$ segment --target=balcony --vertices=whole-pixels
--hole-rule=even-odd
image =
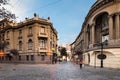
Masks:
[[[48,37],[46,33],[39,33],[38,35],[38,39],[44,38],[45,39],[49,38]]]
[[[18,39],[22,39],[22,36],[19,36]]]
[[[32,34],[28,34],[27,37],[32,37],[34,35]]]

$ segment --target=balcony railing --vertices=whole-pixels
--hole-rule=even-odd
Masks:
[[[28,34],[27,37],[32,37],[34,35],[32,34]]]
[[[22,39],[22,36],[19,36],[18,39]]]
[[[45,33],[39,33],[38,36],[38,38],[48,38],[47,34]]]

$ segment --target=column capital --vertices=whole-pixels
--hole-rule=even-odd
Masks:
[[[110,14],[109,17],[113,17],[115,15],[120,15],[120,12],[115,12],[117,13]]]
[[[119,12],[114,15],[119,16],[120,14],[120,12]]]
[[[115,15],[113,14],[111,14],[107,17],[111,18]]]
[[[94,26],[95,26],[95,22],[92,22],[91,27]]]

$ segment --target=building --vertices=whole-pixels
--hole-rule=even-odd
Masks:
[[[33,18],[29,19],[30,18],[26,18],[25,21],[20,22],[18,23],[11,21],[10,21],[6,19],[0,21],[0,41],[6,43],[6,47],[2,50],[4,53],[4,55],[2,56],[0,56],[0,60],[4,62],[9,62],[14,61],[14,62],[37,63],[50,63],[52,58],[52,53],[57,51],[57,41],[58,39],[57,32],[53,26],[54,25],[50,22],[50,18],[46,19],[39,18],[35,13]],[[16,55],[16,59],[13,54],[10,53],[10,49],[11,50],[14,49],[18,51],[19,53],[19,55]],[[9,60],[8,55],[12,57],[12,59],[10,59]]]
[[[74,42],[74,52],[81,52],[84,62],[86,65],[95,66],[107,67],[116,68],[120,68],[120,0],[97,0],[92,6],[89,11],[82,26],[82,30],[81,31],[77,37]]]
[[[66,48],[67,56],[68,60],[67,58],[68,61],[71,60],[72,56],[71,52],[71,48],[70,44],[66,44]]]

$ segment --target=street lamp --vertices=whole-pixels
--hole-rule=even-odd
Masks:
[[[104,42],[96,43],[93,45],[100,46],[101,46],[101,54],[100,54],[97,56],[99,60],[100,58],[101,62],[100,67],[103,68],[103,60],[107,57],[105,56],[107,55],[103,54],[103,46],[106,45],[107,45],[108,41],[106,39]]]

